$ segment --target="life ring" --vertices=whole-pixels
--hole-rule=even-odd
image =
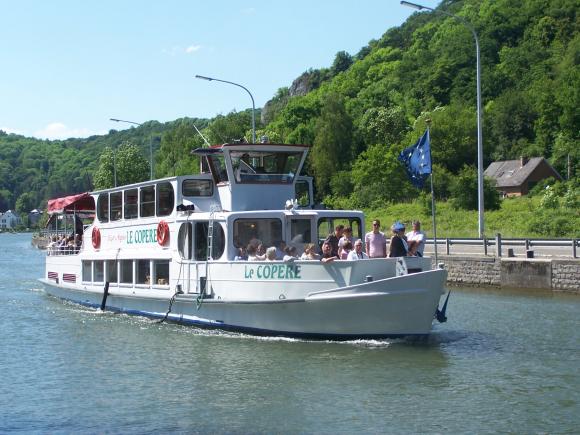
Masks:
[[[93,227],[92,234],[92,244],[95,249],[99,249],[101,241],[100,229],[99,231],[98,227]]]
[[[158,241],[159,245],[164,246],[169,240],[169,228],[168,223],[162,220],[158,223],[156,236]]]

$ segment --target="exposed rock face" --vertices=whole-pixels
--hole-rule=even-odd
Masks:
[[[322,75],[320,70],[310,70],[303,73],[291,83],[292,84],[288,90],[288,94],[286,98],[280,98],[280,96],[276,96],[267,102],[262,109],[261,120],[263,124],[268,124],[274,116],[276,111],[280,110],[281,106],[285,106],[289,98],[297,96],[302,96],[319,87],[322,80]]]
[[[311,75],[309,72],[305,72],[294,80],[292,84],[289,89],[289,95],[292,97],[297,96],[301,96],[305,95],[312,90],[311,83]]]

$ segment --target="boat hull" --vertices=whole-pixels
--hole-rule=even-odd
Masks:
[[[441,269],[394,277],[345,287],[309,293],[301,299],[241,300],[198,299],[196,295],[176,295],[169,313],[170,297],[148,297],[111,292],[106,299],[106,310],[157,318],[166,318],[172,322],[266,336],[278,336],[341,340],[429,335],[432,327],[433,317],[439,303],[447,272]],[[103,292],[90,291],[68,283],[57,283],[51,280],[42,279],[49,294],[87,306],[99,308],[103,300]]]

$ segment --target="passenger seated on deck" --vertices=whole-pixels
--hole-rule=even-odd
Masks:
[[[281,260],[282,260],[285,254],[285,250],[287,246],[285,241],[281,240],[280,240],[276,242],[276,259]]]
[[[242,247],[236,249],[238,253],[234,258],[235,261],[247,261],[248,259],[247,253],[246,252],[246,248]]]
[[[340,259],[336,256],[332,254],[332,248],[331,244],[327,241],[325,241],[322,246],[322,256],[320,260],[321,262],[326,263],[334,261]]]
[[[369,258],[367,254],[362,251],[363,244],[361,239],[359,239],[355,242],[354,246],[354,250],[351,251],[348,255],[347,260],[358,260],[367,259]]]
[[[344,260],[348,259],[348,256],[351,251],[352,251],[353,247],[353,246],[350,240],[347,240],[347,241],[343,243],[340,255],[339,256],[340,259]]]
[[[74,240],[74,251],[78,253],[82,245],[82,235],[80,234],[76,234]]]
[[[285,250],[285,254],[283,258],[283,261],[287,262],[296,260],[297,258],[296,254],[297,250],[295,246],[286,246]]]
[[[339,241],[342,237],[343,235],[344,225],[337,225],[334,232],[327,237],[325,241],[329,243],[331,247],[331,251],[333,256],[338,256],[339,248]]]
[[[277,260],[276,253],[276,247],[272,246],[272,247],[267,248],[265,256],[266,256],[266,261],[275,261]]]
[[[258,255],[256,246],[250,243],[247,247],[246,250],[248,257],[248,261],[262,261],[266,258],[265,257]]]
[[[304,249],[304,253],[301,255],[300,259],[303,260],[319,260],[320,256],[316,253],[315,249],[315,245],[312,243],[310,243],[305,245]]]

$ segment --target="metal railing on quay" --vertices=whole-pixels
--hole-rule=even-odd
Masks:
[[[578,258],[578,247],[580,247],[580,239],[543,239],[521,238],[503,238],[498,233],[495,238],[437,238],[437,249],[444,248],[446,255],[464,254],[466,251],[452,252],[452,246],[467,246],[481,249],[477,253],[485,255],[490,255],[488,248],[493,247],[493,251],[491,254],[501,258],[504,253],[504,247],[524,247],[526,258],[534,258],[535,254],[534,248],[545,248],[546,253],[545,256],[560,256]],[[511,257],[515,256],[513,248],[507,248],[506,256]],[[434,239],[426,239],[426,246],[434,247]],[[565,248],[558,252],[549,252],[549,248]]]

